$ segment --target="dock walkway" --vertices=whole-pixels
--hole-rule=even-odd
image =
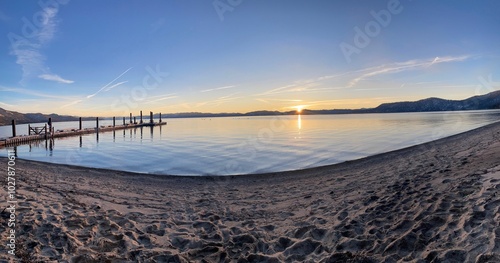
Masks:
[[[113,125],[105,126],[99,126],[99,118],[96,119],[96,127],[94,128],[57,130],[56,132],[52,127],[47,130],[51,132],[46,132],[42,134],[36,134],[17,136],[15,134],[15,122],[13,119],[13,136],[8,138],[0,138],[0,148],[15,146],[29,143],[34,141],[47,140],[58,138],[76,136],[104,132],[133,128],[148,127],[165,125],[168,123],[161,121],[161,112],[160,115],[160,122],[153,122],[153,114],[151,111],[151,118],[150,122],[143,122],[142,117],[142,112],[141,110],[140,121],[138,124],[134,116],[134,122],[132,122],[132,114],[130,114],[130,123],[125,123],[125,118],[123,118],[123,125],[114,125],[115,121],[113,116]],[[80,119],[80,127],[82,127],[81,117]],[[49,124],[51,121],[49,118]]]

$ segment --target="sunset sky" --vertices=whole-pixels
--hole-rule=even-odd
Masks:
[[[451,1],[409,0],[393,1],[294,1],[234,0],[196,1],[174,0],[170,1],[68,0],[24,1],[1,0],[0,5],[0,107],[16,111],[67,114],[83,116],[117,116],[141,110],[167,113],[182,112],[246,112],[256,110],[289,110],[301,107],[311,109],[332,109],[374,107],[381,103],[434,97],[462,99],[500,89],[500,1]]]

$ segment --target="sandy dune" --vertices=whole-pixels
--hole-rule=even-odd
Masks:
[[[406,262],[500,262],[500,122],[472,131],[426,144],[341,164],[299,171],[272,174],[229,177],[169,177],[75,167],[18,160],[16,166],[20,183],[18,187],[18,256],[46,262]],[[2,241],[7,239],[6,222],[8,215],[4,211],[0,230]],[[4,246],[0,246],[0,259],[12,260]],[[4,172],[8,160],[0,158]],[[7,193],[2,188],[0,195],[3,199]]]

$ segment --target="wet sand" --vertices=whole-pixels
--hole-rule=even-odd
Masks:
[[[291,172],[223,177],[184,177],[149,175],[16,160],[17,184],[17,254],[27,260],[47,262],[500,262],[500,122],[471,131],[424,144],[340,164]],[[1,212],[0,236],[3,244],[0,248],[0,260],[16,262],[7,252],[8,211]],[[0,192],[3,207],[7,207],[7,194],[4,186]],[[0,158],[2,172],[7,170],[7,158]]]

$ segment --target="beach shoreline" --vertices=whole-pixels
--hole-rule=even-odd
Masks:
[[[205,261],[210,262],[403,262],[442,262],[500,262],[500,122],[483,127],[434,141],[338,164],[300,170],[274,173],[226,176],[175,176],[144,174],[22,160],[16,160],[18,209],[17,214],[18,251],[44,262],[169,262]],[[4,242],[9,238],[4,214],[0,234]],[[0,250],[0,259],[11,260],[4,245]],[[7,158],[0,158],[3,171],[7,171]],[[7,193],[5,187],[0,192],[5,205]]]

